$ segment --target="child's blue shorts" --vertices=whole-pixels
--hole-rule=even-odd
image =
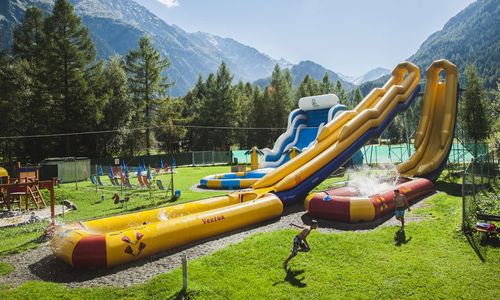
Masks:
[[[399,209],[399,208],[395,210],[395,216],[398,217],[403,218],[405,213],[405,209],[403,208],[404,209]]]

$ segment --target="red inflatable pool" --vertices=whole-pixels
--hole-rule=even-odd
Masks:
[[[393,213],[395,209],[393,201],[394,195],[393,190],[397,188],[407,199],[410,205],[416,200],[433,192],[434,187],[431,181],[423,178],[409,179],[403,177],[395,188],[376,194],[366,197],[359,196],[359,192],[354,187],[343,187],[310,194],[305,201],[305,208],[311,216],[322,219],[345,222],[365,222],[374,220],[390,213]]]

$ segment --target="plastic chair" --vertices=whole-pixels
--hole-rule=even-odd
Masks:
[[[163,184],[161,180],[156,180],[156,183],[159,189],[162,190],[166,190],[164,186],[163,185]]]

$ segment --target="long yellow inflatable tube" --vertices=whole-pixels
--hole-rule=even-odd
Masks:
[[[427,81],[424,94],[422,114],[417,131],[414,144],[416,149],[412,156],[405,162],[397,166],[398,172],[404,176],[423,176],[430,173],[438,168],[448,154],[449,149],[452,143],[455,123],[457,90],[458,84],[458,75],[457,66],[446,60],[439,60],[432,63],[427,72],[426,76]],[[444,81],[440,81],[440,73],[445,75]]]
[[[51,246],[55,255],[72,266],[82,268],[96,267],[100,268],[114,266],[142,258],[183,245],[187,243],[209,237],[281,216],[283,209],[283,205],[280,199],[272,194],[268,194],[258,199],[240,203],[234,203],[234,197],[222,197],[205,200],[200,203],[196,202],[134,213],[125,215],[77,223],[70,226],[60,227],[53,237]]]

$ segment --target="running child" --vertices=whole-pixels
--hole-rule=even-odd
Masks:
[[[310,227],[306,225],[304,226],[297,225],[293,223],[289,224],[298,228],[302,229],[302,231],[296,236],[295,237],[293,243],[293,247],[289,256],[284,262],[283,265],[284,268],[287,269],[288,263],[292,258],[296,256],[299,251],[302,252],[308,252],[310,251],[310,247],[306,239],[313,229],[315,229],[319,226],[316,220],[312,220]]]
[[[397,189],[393,191],[395,195],[394,199],[396,211],[395,209],[395,215],[396,219],[400,221],[402,225],[401,230],[404,230],[405,220],[404,222],[405,209],[408,209],[408,211],[411,211],[410,207],[405,196],[401,195],[399,190]]]

